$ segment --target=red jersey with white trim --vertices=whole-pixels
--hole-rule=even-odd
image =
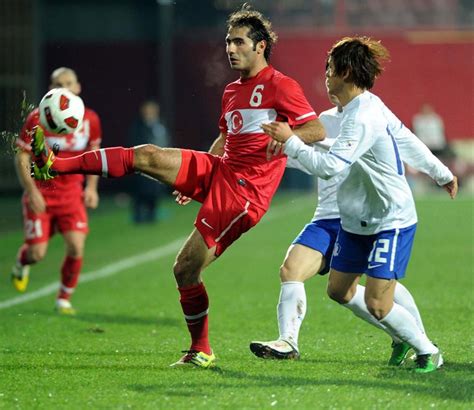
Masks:
[[[262,70],[254,77],[247,79],[240,79],[226,86],[222,100],[222,112],[219,124],[220,131],[227,134],[224,150],[223,161],[236,175],[240,185],[245,184],[247,192],[251,193],[248,199],[257,206],[267,209],[284,173],[286,162],[286,155],[275,156],[268,162],[266,155],[267,146],[270,139],[261,129],[261,124],[273,121],[286,121],[292,127],[302,124],[310,120],[318,119],[315,112],[307,100],[300,85],[293,79],[268,66]]]
[[[54,144],[58,144],[60,149],[57,157],[69,157],[79,155],[86,151],[91,149],[92,146],[96,147],[100,145],[102,132],[100,120],[97,114],[92,110],[86,107],[82,126],[73,133],[65,135],[58,135],[50,133],[45,130],[45,135],[48,146],[53,147]],[[41,193],[47,199],[69,199],[74,196],[81,197],[85,175],[75,174],[70,175],[61,175],[51,180],[45,181],[35,181]],[[16,141],[16,145],[24,151],[31,152],[31,137],[35,126],[39,125],[39,110],[35,109],[29,115]]]

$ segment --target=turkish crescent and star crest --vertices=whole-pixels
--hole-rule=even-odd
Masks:
[[[234,111],[231,116],[231,130],[233,133],[237,133],[242,129],[243,125],[243,119],[242,114],[238,111]]]

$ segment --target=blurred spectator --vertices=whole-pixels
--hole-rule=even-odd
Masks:
[[[453,154],[447,142],[445,135],[444,123],[441,117],[436,113],[431,105],[426,103],[422,105],[420,112],[414,115],[413,120],[413,131],[427,146],[433,153],[435,155],[443,159],[452,158]]]
[[[139,117],[133,122],[129,132],[129,142],[131,146],[146,144],[153,144],[162,147],[168,147],[170,142],[168,132],[165,126],[160,122],[160,105],[155,101],[151,100],[147,100],[140,105]],[[156,221],[157,217],[157,209],[161,198],[167,191],[166,187],[158,182],[140,175],[137,175],[132,177],[130,193],[132,197],[132,215],[134,223],[152,223]]]

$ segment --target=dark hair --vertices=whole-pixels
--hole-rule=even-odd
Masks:
[[[248,37],[254,42],[254,51],[256,48],[256,44],[262,40],[266,41],[266,47],[264,52],[264,56],[267,61],[269,61],[273,45],[277,42],[277,35],[272,29],[272,25],[270,21],[259,12],[253,9],[248,3],[244,3],[240,9],[230,14],[227,23],[228,32],[231,28],[242,27],[248,27],[249,29]]]
[[[347,75],[345,81],[354,83],[358,88],[369,89],[373,87],[375,80],[383,71],[382,60],[389,60],[390,56],[389,52],[379,41],[373,40],[367,37],[345,37],[334,44],[328,54],[328,62],[330,58],[334,66],[334,70],[333,75],[343,77]]]

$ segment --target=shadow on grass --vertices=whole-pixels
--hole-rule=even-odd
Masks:
[[[474,398],[472,386],[472,381],[457,377],[444,369],[428,374],[415,374],[406,369],[383,369],[375,379],[365,380],[349,376],[345,378],[324,377],[319,374],[312,377],[302,377],[282,376],[280,371],[276,374],[251,374],[241,371],[227,370],[218,366],[208,370],[196,369],[184,369],[183,375],[188,375],[186,384],[140,384],[136,383],[125,386],[128,390],[146,394],[151,393],[172,396],[195,396],[201,394],[210,394],[207,384],[211,383],[218,391],[255,388],[295,388],[302,387],[306,388],[317,387],[352,387],[356,390],[368,390],[379,389],[381,395],[387,392],[392,391],[405,395],[409,393],[422,395],[441,400],[451,400],[463,403],[471,403]],[[216,375],[220,380],[209,381],[206,374],[207,383],[197,382],[194,375],[204,371]],[[468,371],[470,366],[464,367],[460,370]],[[347,363],[349,367],[353,363]]]
[[[96,313],[80,313],[73,318],[79,321],[97,324],[105,323],[109,324],[142,325],[155,325],[177,327],[183,327],[183,320],[178,320],[173,318],[163,317],[143,317],[127,315],[100,314]]]
[[[92,313],[79,311],[77,315],[73,316],[60,316],[53,310],[40,310],[36,309],[30,313],[37,315],[52,317],[57,317],[58,319],[71,320],[85,322],[91,325],[112,324],[135,325],[156,325],[174,327],[183,327],[183,320],[179,320],[175,318],[163,317],[156,317],[152,316],[146,317],[121,314],[114,314]]]

